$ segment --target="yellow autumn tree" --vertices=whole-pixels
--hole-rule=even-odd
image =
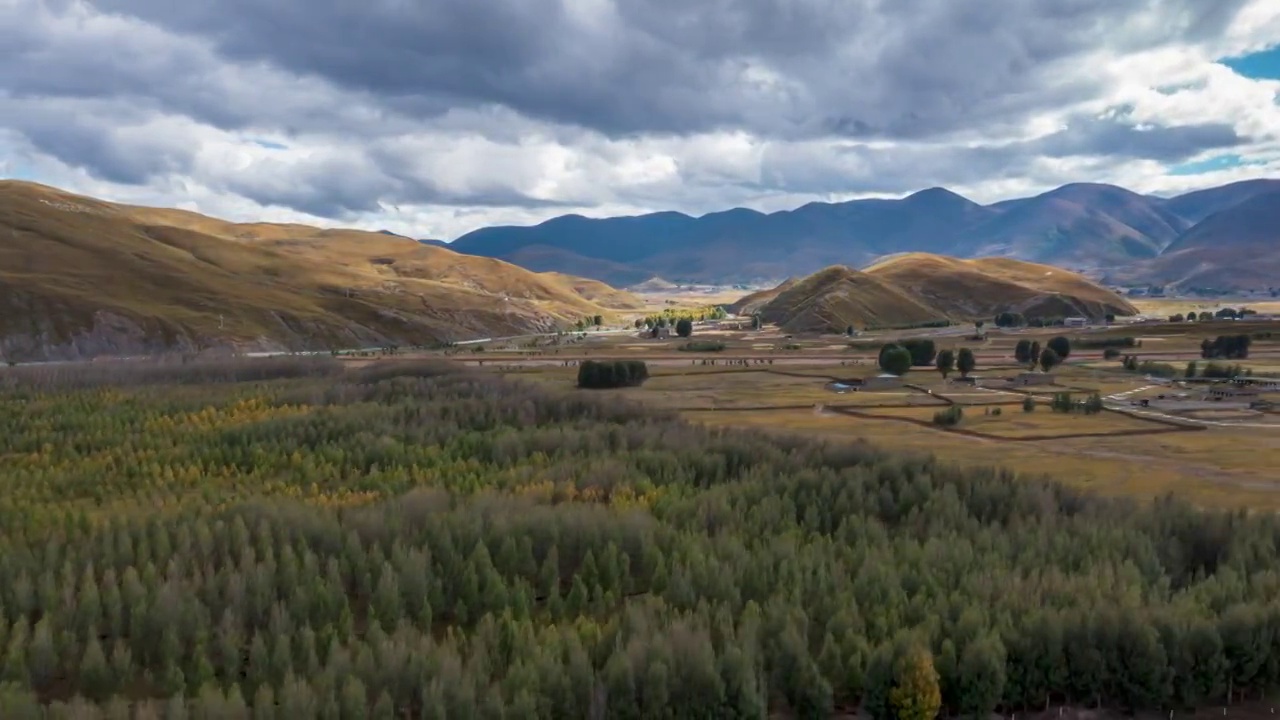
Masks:
[[[933,720],[941,708],[941,695],[938,674],[934,666],[932,655],[927,649],[919,645],[913,645],[897,658],[894,682],[888,697],[894,717],[898,720]]]

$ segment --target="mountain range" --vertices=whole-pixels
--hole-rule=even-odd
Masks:
[[[1265,288],[1280,281],[1280,180],[1261,178],[1166,198],[1140,194],[1114,185],[1073,183],[1036,196],[981,205],[944,188],[930,188],[899,199],[863,199],[837,203],[814,202],[792,210],[768,213],[738,208],[696,217],[674,212],[596,219],[567,214],[533,226],[501,226],[478,229],[455,240],[448,247],[463,253],[499,258],[535,271],[557,271],[600,280],[615,286],[631,286],[654,277],[676,282],[724,284],[773,282],[835,265],[865,267],[893,253],[926,252],[966,258],[1004,257],[1070,268],[1107,281],[1238,289]],[[1271,248],[1270,257],[1258,258],[1258,249]]]
[[[470,256],[389,233],[322,229],[305,225],[229,222],[185,211],[110,203],[27,182],[0,181],[0,359],[22,361],[216,350],[298,350],[430,344],[476,338],[556,331],[582,318],[640,309],[639,299],[594,280],[553,273],[535,273],[500,260]]]

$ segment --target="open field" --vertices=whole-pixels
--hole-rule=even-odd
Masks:
[[[678,411],[701,423],[843,439],[862,439],[888,449],[930,453],[966,466],[999,466],[1025,474],[1046,476],[1103,493],[1151,498],[1171,492],[1209,506],[1280,510],[1280,415],[1250,409],[1237,403],[1195,403],[1195,411],[1134,407],[1131,403],[1176,391],[1123,369],[1118,360],[1103,360],[1101,348],[1074,349],[1067,365],[1057,369],[1054,386],[1019,387],[1006,381],[1026,370],[1012,359],[1014,346],[1023,338],[1045,343],[1058,334],[1086,342],[1133,336],[1136,344],[1121,351],[1181,368],[1198,357],[1202,339],[1241,330],[1255,333],[1280,332],[1280,323],[1213,323],[1120,326],[1106,328],[989,330],[982,341],[970,339],[975,329],[958,327],[863,334],[852,339],[833,336],[787,336],[769,329],[757,332],[698,332],[697,338],[724,342],[724,351],[708,353],[679,352],[683,340],[598,339],[540,357],[460,354],[460,361],[500,366],[514,376],[555,387],[573,387],[579,361],[617,357],[647,360],[652,376],[642,387],[601,393]],[[836,393],[826,388],[831,380],[863,378],[877,374],[876,354],[885,341],[931,336],[940,348],[971,347],[977,358],[977,387],[945,381],[936,371],[917,367],[906,378],[911,387],[880,391]],[[1080,400],[1095,392],[1107,400],[1108,410],[1096,415],[1054,413],[1047,405],[1055,392],[1071,392]],[[1243,367],[1258,373],[1280,371],[1280,340],[1257,339]],[[954,429],[934,425],[933,414],[948,404],[965,406],[964,420]],[[1021,401],[1029,393],[1038,399],[1035,412],[1024,413]]]
[[[1143,314],[1161,316],[1170,316],[1193,311],[1197,313],[1207,311],[1212,313],[1224,308],[1248,308],[1264,314],[1280,314],[1280,300],[1264,298],[1221,298],[1207,299],[1185,298],[1151,298],[1138,297],[1127,299]]]

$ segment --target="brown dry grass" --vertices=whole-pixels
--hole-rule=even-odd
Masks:
[[[773,373],[751,368],[727,373],[722,366],[651,366],[652,378],[640,388],[609,392],[664,408],[680,408],[690,420],[717,425],[741,426],[836,439],[862,439],[889,450],[935,454],[946,461],[971,466],[1002,466],[1027,476],[1046,476],[1079,487],[1107,494],[1152,498],[1173,492],[1205,506],[1280,510],[1280,478],[1273,469],[1280,466],[1280,429],[1217,428],[1135,436],[1110,436],[1113,432],[1167,428],[1160,423],[1109,412],[1093,416],[1054,414],[1043,403],[1032,413],[1023,413],[1019,395],[990,393],[944,383],[935,372],[912,372],[911,381],[969,406],[961,427],[998,437],[994,439],[975,438],[898,420],[850,417],[831,412],[815,413],[814,404],[930,421],[941,399],[911,390],[836,394],[824,389],[826,378],[853,375],[853,367],[816,362],[805,366],[772,366]],[[1070,367],[1059,372],[1062,382],[1111,394],[1135,389],[1145,384],[1141,377],[1101,373]],[[515,373],[519,377],[567,388],[574,386],[575,368],[531,368]],[[1019,437],[1099,433],[1095,438],[1019,441]],[[1001,416],[983,415],[982,403],[999,403]],[[733,409],[767,404],[795,409],[753,410]],[[885,407],[909,402],[921,404],[915,408]],[[1040,390],[1041,395],[1052,394],[1053,387]]]
[[[168,333],[248,342],[263,338],[297,342],[299,338],[348,348],[356,336],[398,338],[403,342],[527,331],[596,314],[615,315],[605,304],[617,304],[619,311],[640,306],[637,299],[590,282],[534,273],[500,261],[462,255],[400,237],[352,230],[326,230],[300,225],[236,224],[184,211],[116,205],[29,183],[3,180],[0,189],[0,337],[44,332],[53,343],[92,327],[97,314],[104,311]]]

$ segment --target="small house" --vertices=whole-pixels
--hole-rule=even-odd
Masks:
[[[1054,374],[1042,372],[1024,372],[1015,377],[1012,381],[1012,385],[1019,387],[1055,385],[1056,383]]]
[[[1063,323],[1065,327],[1086,327],[1088,324],[1088,319],[1084,317],[1066,317]]]
[[[827,385],[828,389],[838,393],[853,391],[871,391],[897,389],[903,387],[904,381],[901,376],[887,373],[872,377],[846,380],[832,382]]]

